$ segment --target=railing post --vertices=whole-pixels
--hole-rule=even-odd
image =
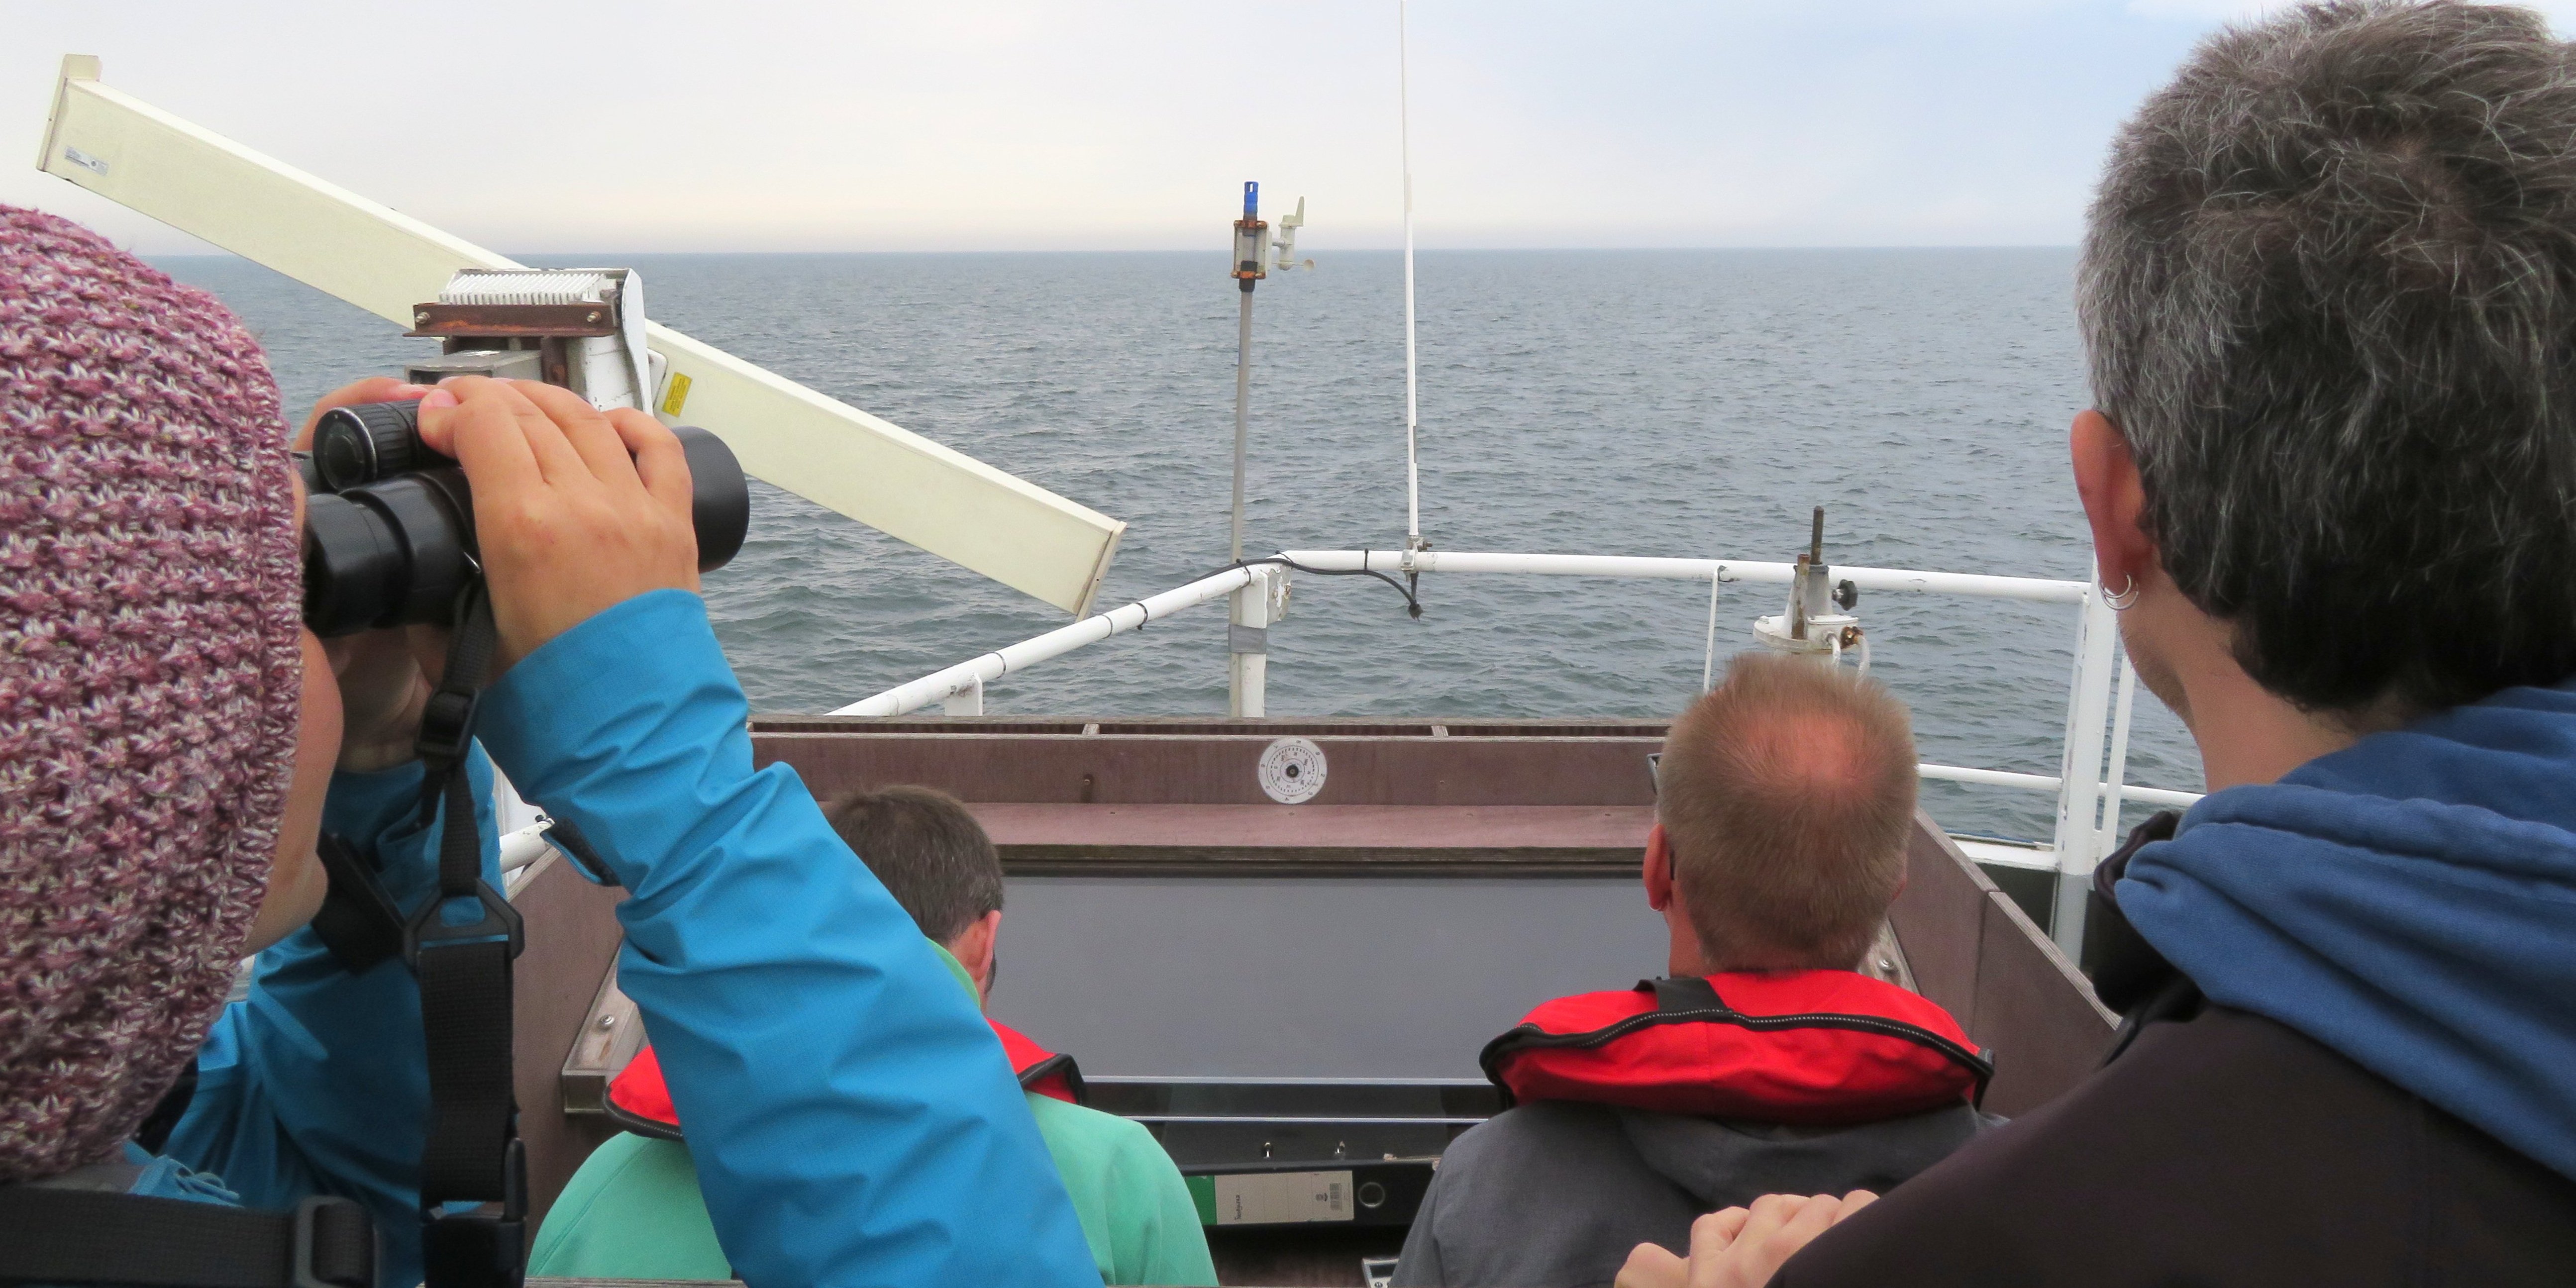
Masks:
[[[1275,615],[1273,607],[1278,588],[1284,586],[1284,570],[1273,564],[1252,568],[1252,580],[1232,593],[1228,633],[1229,655],[1229,714],[1236,717],[1260,717],[1266,715],[1266,677],[1267,631]]]
[[[979,716],[984,714],[983,702],[984,686],[982,679],[978,677],[955,694],[943,701],[941,705],[942,713],[948,716]]]
[[[2101,852],[2099,812],[2104,758],[2104,744],[2118,640],[2116,615],[2104,599],[2097,576],[2082,599],[2062,764],[2059,804],[2054,834],[2058,879],[2052,926],[2053,937],[2070,959],[2080,960],[2086,920],[2086,895]]]
[[[2120,845],[2122,816],[2126,795],[2125,771],[2135,698],[2134,666],[2122,647],[2117,660],[2117,682],[2111,738],[2111,746],[2097,855],[2107,856]]]

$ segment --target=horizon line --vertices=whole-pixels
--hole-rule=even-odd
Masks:
[[[1415,254],[1684,253],[1726,252],[1749,253],[1784,253],[1826,251],[1951,251],[2076,250],[2077,243],[1842,244],[1787,245],[1558,246],[1415,247]],[[723,255],[727,256],[868,255],[999,255],[1018,256],[1203,254],[1223,259],[1230,253],[1223,245],[1214,247],[1096,248],[1034,250],[994,248],[904,249],[620,250],[532,250],[505,252],[514,258],[534,256],[591,255]],[[210,251],[131,251],[145,258],[198,259],[227,258],[249,261],[247,256],[221,249]],[[1402,253],[1401,245],[1345,247],[1319,251],[1321,255],[1348,253]]]

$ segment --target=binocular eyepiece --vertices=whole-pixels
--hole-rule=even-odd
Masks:
[[[317,424],[310,451],[299,459],[308,491],[304,545],[304,618],[317,635],[331,637],[398,625],[451,623],[458,597],[481,575],[468,482],[453,460],[430,449],[418,436],[418,400],[349,406],[330,410]],[[691,472],[693,521],[701,573],[721,568],[738,553],[748,530],[749,500],[745,476],[730,449],[710,432],[691,426],[675,427]]]

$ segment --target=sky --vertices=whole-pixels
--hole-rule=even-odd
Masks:
[[[187,253],[204,245],[32,169],[61,54],[99,54],[107,84],[334,182],[503,252],[1126,250],[1222,246],[1245,179],[1262,181],[1266,214],[1307,198],[1305,246],[1317,251],[1398,246],[1402,242],[1397,0],[1319,0],[1223,5],[1197,0],[836,0],[594,3],[458,0],[434,7],[355,0],[0,0],[0,200],[69,214],[146,253]],[[2071,245],[2107,138],[2205,32],[2268,7],[2262,0],[1414,0],[1407,22],[1417,240],[1425,248]],[[2576,0],[2543,5],[2563,29],[2576,24]]]

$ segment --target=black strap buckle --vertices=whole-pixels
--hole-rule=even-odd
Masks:
[[[433,770],[454,764],[466,755],[481,697],[479,684],[475,689],[440,688],[425,701],[415,747],[420,756]]]
[[[450,925],[443,915],[446,904],[454,897],[440,893],[426,900],[404,927],[404,958],[416,966],[421,953],[426,949],[507,939],[509,956],[515,960],[525,947],[522,915],[487,881],[477,878],[472,896],[478,900],[482,916],[469,925]]]
[[[292,1215],[290,1281],[293,1288],[373,1288],[378,1257],[373,1223],[363,1207],[346,1198],[313,1195],[300,1201]],[[335,1246],[323,1248],[326,1238]],[[349,1246],[355,1240],[364,1246]],[[326,1233],[325,1224],[335,1227]]]
[[[525,1154],[521,1140],[509,1140],[504,1157],[504,1190],[498,1217],[476,1213],[440,1214],[429,1208],[423,1211],[424,1283],[452,1285],[456,1288],[517,1288],[525,1282],[526,1212]]]

